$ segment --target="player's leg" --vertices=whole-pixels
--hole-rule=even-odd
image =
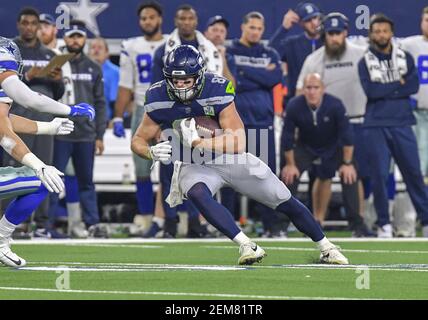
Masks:
[[[138,213],[134,218],[134,223],[140,226],[143,232],[147,231],[151,224],[154,211],[154,201],[153,185],[150,177],[151,171],[152,161],[140,157],[133,153],[132,155],[135,169],[136,185],[137,190],[136,195],[138,209]],[[135,110],[132,114],[131,125],[131,129],[132,135],[134,135],[141,121],[144,114],[144,108],[141,106],[136,106]]]
[[[21,267],[25,265],[26,261],[11,251],[9,243],[13,232],[18,225],[25,221],[47,196],[48,192],[39,179],[35,176],[34,171],[26,167],[16,168],[6,167],[8,168],[0,168],[2,190],[0,193],[0,199],[12,198],[17,197],[7,207],[3,216],[0,220],[0,262],[8,266],[15,267]]]
[[[400,128],[395,128],[391,129],[394,141],[392,148],[392,154],[401,172],[410,197],[423,227],[423,236],[428,238],[428,197],[423,180],[420,166],[420,162],[417,150],[417,144],[415,136],[410,126]]]
[[[256,157],[250,154],[245,154],[245,164],[240,164],[231,166],[231,184],[237,191],[265,204],[278,211],[286,214],[298,230],[310,237],[317,244],[321,251],[321,261],[328,263],[348,264],[348,260],[341,254],[337,247],[332,244],[325,236],[320,227],[307,207],[303,205],[300,201],[293,197],[288,189],[273,173],[266,164]]]
[[[200,211],[206,220],[217,229],[240,246],[240,257],[238,261],[239,264],[251,264],[262,260],[265,255],[264,250],[251,241],[240,229],[236,224],[232,214],[223,206],[215,200],[213,196],[225,183],[224,179],[220,175],[218,171],[210,167],[198,165],[184,165],[181,170],[180,175],[180,187],[182,191],[194,204]]]

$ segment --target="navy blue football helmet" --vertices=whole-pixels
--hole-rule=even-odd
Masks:
[[[205,69],[206,69],[204,59],[200,52],[194,47],[190,45],[180,45],[175,48],[168,54],[163,71],[168,90],[175,98],[182,102],[187,102],[195,97],[199,93],[203,86]],[[194,85],[188,88],[176,88],[173,82],[173,78],[177,79],[184,78],[194,78]]]

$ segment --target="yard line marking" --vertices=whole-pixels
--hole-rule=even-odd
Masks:
[[[147,249],[145,248],[151,249],[151,248],[155,249],[164,248],[164,246],[156,245],[146,245],[140,244],[142,245],[134,244],[136,245],[126,244],[95,244],[87,243],[89,244],[81,243],[78,244],[72,243],[68,244],[64,244],[64,245],[69,246],[76,246],[95,247],[102,247],[121,248],[130,248]]]
[[[428,272],[428,264],[387,264],[369,265],[365,264],[341,265],[315,264],[295,264],[263,265],[242,266],[206,265],[170,264],[150,264],[128,263],[112,263],[82,262],[31,262],[30,265],[42,265],[39,267],[32,267],[34,266],[20,268],[17,270],[42,271],[61,271],[65,270],[74,271],[82,271],[87,272],[92,271],[97,272],[98,270],[103,271],[128,271],[183,271],[229,271],[244,270],[271,269],[293,269],[340,270],[354,270],[363,268],[367,268],[373,271],[388,271],[411,272]],[[45,265],[56,265],[56,267],[48,267]],[[76,267],[67,267],[69,265]]]
[[[131,238],[129,239],[48,239],[14,240],[13,243],[21,245],[37,245],[44,244],[42,245],[87,244],[137,244],[142,243],[146,244],[153,243],[178,243],[223,243],[221,242],[230,243],[232,242],[226,238],[198,239],[139,239]],[[329,238],[330,241],[335,242],[369,242],[367,243],[376,242],[424,242],[428,243],[428,238],[394,238],[390,239],[372,238]],[[309,238],[287,238],[283,239],[275,238],[268,239],[264,238],[253,238],[253,241],[266,243],[270,242],[293,243],[313,243]]]
[[[135,272],[158,271],[237,271],[248,270],[244,267],[230,266],[214,266],[192,265],[155,265],[133,266],[131,269],[129,266],[125,267],[119,264],[106,266],[101,264],[102,265],[98,265],[88,266],[87,264],[83,264],[80,266],[75,266],[71,267],[64,265],[60,265],[51,267],[47,266],[42,266],[36,267],[28,266],[19,268],[19,270],[32,271],[59,271],[82,272]]]
[[[325,270],[329,269],[344,270],[361,270],[362,268],[366,268],[372,271],[387,271],[410,272],[428,272],[428,264],[404,264],[382,265],[369,265],[365,264],[357,265],[336,265],[314,264],[291,264],[289,265],[282,265],[260,266],[253,266],[254,269],[282,269],[280,268],[289,269],[304,269]]]
[[[373,249],[375,250],[365,249],[341,249],[342,252],[368,253],[393,253],[416,254],[428,254],[428,250],[425,251],[421,250],[381,250]],[[274,250],[287,251],[319,251],[318,249],[314,248],[309,248],[287,247],[275,247],[263,246],[264,249]],[[234,246],[203,246],[203,248],[207,248],[214,249],[216,248],[221,249],[236,249],[236,247]]]
[[[80,290],[72,289],[64,290],[44,288],[8,287],[0,287],[0,290],[9,291],[23,291],[44,292],[67,293],[107,294],[118,295],[151,295],[174,296],[204,297],[229,298],[255,299],[290,300],[374,300],[371,298],[359,298],[337,297],[319,297],[315,296],[311,297],[297,296],[281,296],[259,295],[234,294],[218,293],[206,293],[184,292],[167,292],[145,291],[119,291],[97,290]]]

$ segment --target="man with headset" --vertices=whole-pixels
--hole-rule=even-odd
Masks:
[[[365,161],[364,140],[357,138],[362,136],[362,127],[367,99],[359,80],[358,69],[358,63],[364,54],[365,49],[354,44],[347,40],[349,24],[348,18],[344,15],[338,12],[332,12],[323,18],[322,23],[322,32],[321,36],[324,40],[325,45],[315,51],[307,57],[304,63],[297,82],[297,94],[301,94],[304,86],[304,80],[308,74],[315,73],[320,74],[325,87],[326,93],[333,95],[341,100],[345,107],[347,115],[355,136],[354,145],[354,158],[356,161],[359,179],[368,177],[367,161]],[[330,187],[331,180],[316,180],[314,187],[314,192],[321,194],[331,194]],[[373,236],[373,235],[362,222],[358,227],[354,229],[354,237]],[[359,207],[354,209],[362,212],[363,194],[362,186],[360,183],[360,204],[354,203]],[[328,208],[319,208],[320,211],[324,211]],[[315,207],[313,211],[317,211]]]

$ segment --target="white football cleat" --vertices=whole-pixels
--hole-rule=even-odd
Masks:
[[[0,262],[7,266],[11,267],[18,268],[22,267],[26,265],[26,261],[22,258],[18,256],[14,253],[11,250],[8,243],[6,243],[0,245]]]
[[[263,249],[253,242],[249,242],[249,243],[242,244],[239,249],[240,257],[238,260],[238,264],[241,265],[251,265],[256,262],[260,262],[266,255],[265,251]]]
[[[333,246],[321,251],[320,258],[320,262],[330,264],[335,264],[348,265],[349,263],[348,259],[340,252],[340,248],[336,246],[333,245]]]
[[[393,238],[393,233],[391,224],[387,224],[380,227],[378,227],[377,232],[377,237],[380,238]]]

